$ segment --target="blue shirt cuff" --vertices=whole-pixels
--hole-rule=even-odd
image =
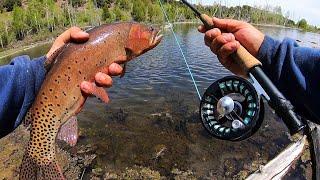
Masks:
[[[46,70],[44,67],[44,63],[47,57],[43,56],[42,57],[36,58],[30,62],[30,66],[28,67],[31,67],[26,70],[27,75],[25,85],[25,93],[23,103],[20,112],[17,117],[14,128],[17,128],[22,122],[24,117],[34,101],[37,94],[40,89],[46,74]]]

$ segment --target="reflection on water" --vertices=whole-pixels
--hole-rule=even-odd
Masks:
[[[251,138],[241,142],[233,143],[210,138],[201,126],[197,113],[199,102],[190,77],[178,48],[170,31],[165,31],[165,36],[161,44],[155,49],[132,62],[128,63],[126,75],[123,79],[115,78],[113,87],[108,90],[112,102],[106,106],[93,97],[89,99],[79,117],[81,133],[81,138],[78,146],[89,144],[95,147],[94,153],[98,155],[95,167],[102,167],[104,171],[116,172],[135,165],[148,167],[160,172],[162,176],[175,177],[173,170],[178,169],[182,171],[190,170],[193,174],[192,176],[206,178],[215,177],[244,178],[247,172],[257,169],[259,164],[264,163],[278,153],[289,141],[285,135],[286,129],[282,124],[267,107],[265,121],[258,133]],[[204,93],[205,89],[216,80],[230,74],[230,72],[221,66],[216,57],[203,43],[203,35],[197,32],[195,25],[176,25],[175,30],[200,90],[200,93]],[[301,40],[302,45],[312,47],[320,43],[320,34],[304,33],[297,30],[265,27],[258,27],[265,33],[278,39],[289,37]],[[39,56],[45,53],[49,47],[48,45],[39,47],[24,53],[29,54],[33,57]],[[238,174],[242,170],[246,171]]]

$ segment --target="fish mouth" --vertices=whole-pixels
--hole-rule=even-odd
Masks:
[[[163,37],[163,33],[162,35],[161,30],[155,30],[153,34],[151,44],[152,48],[158,45],[161,41]]]

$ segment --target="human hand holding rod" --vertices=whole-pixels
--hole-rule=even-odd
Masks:
[[[225,21],[220,21],[216,18],[210,18],[207,14],[202,14],[198,11],[189,3],[185,0],[180,0],[194,11],[196,16],[204,23],[204,26],[199,27],[200,32],[207,33],[206,35],[207,40],[206,44],[210,46],[214,53],[220,52],[218,56],[220,56],[220,61],[225,67],[229,69],[233,72],[239,75],[243,76],[247,76],[250,72],[266,92],[269,95],[270,99],[268,103],[273,107],[276,112],[283,120],[292,135],[302,131],[305,127],[304,123],[298,118],[293,110],[293,106],[291,104],[276,87],[271,81],[265,74],[261,68],[261,62],[252,55],[260,49],[256,47],[260,47],[263,40],[263,38],[261,42],[256,42],[256,46],[254,45],[248,46],[252,54],[251,54],[238,41],[242,40],[235,36],[236,32],[248,30],[248,29],[254,31],[255,27],[249,27],[252,25],[246,25],[240,22],[233,27]],[[220,44],[225,44],[224,48],[216,48],[211,46],[213,44],[219,44],[218,41],[220,41]],[[227,45],[226,39],[221,37],[227,36],[232,44]],[[209,34],[215,32],[207,32],[211,30],[218,31],[216,36]],[[226,33],[222,36],[221,32]],[[210,42],[210,35],[212,40],[210,44]],[[220,40],[216,37],[220,36]],[[232,21],[231,19],[226,21]],[[231,35],[227,33],[233,33]]]

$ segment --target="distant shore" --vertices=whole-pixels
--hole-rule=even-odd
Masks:
[[[9,56],[13,55],[17,53],[31,49],[37,46],[42,45],[48,44],[53,42],[56,36],[65,30],[65,28],[62,28],[53,33],[43,37],[39,37],[35,38],[35,39],[39,39],[39,41],[33,42],[32,39],[34,39],[33,36],[31,36],[23,40],[16,43],[10,47],[5,49],[2,51],[0,51],[0,60]],[[288,27],[279,25],[265,24],[253,24],[252,25],[256,26],[269,27],[280,28],[289,29],[300,30],[302,29],[292,27]],[[171,23],[174,25],[185,24],[199,24],[200,26],[201,22],[199,21],[187,21],[185,22],[175,22]],[[164,24],[159,25],[163,28],[169,28],[167,23],[165,24]],[[83,29],[87,29],[91,27],[82,27]]]

